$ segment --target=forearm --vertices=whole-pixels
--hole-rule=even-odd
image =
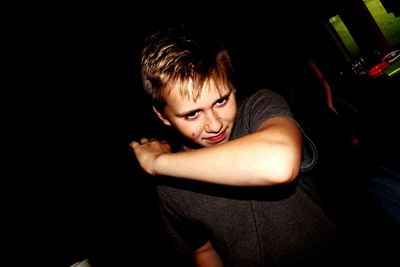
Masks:
[[[294,138],[294,142],[290,138],[280,139],[275,137],[269,133],[268,135],[263,132],[257,132],[223,144],[210,147],[169,154],[164,154],[158,157],[154,165],[157,174],[172,176],[179,178],[184,178],[213,183],[240,186],[275,185],[289,182],[297,176],[300,167],[301,157],[301,140]]]
[[[212,248],[211,242],[208,241],[205,245],[193,253],[194,261],[197,267],[223,267],[223,264],[221,259],[213,247]]]

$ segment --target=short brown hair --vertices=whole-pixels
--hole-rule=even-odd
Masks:
[[[163,31],[159,31],[149,35],[146,40],[145,47],[142,52],[141,57],[142,79],[144,88],[147,93],[152,99],[153,103],[156,107],[161,108],[165,105],[164,96],[169,93],[172,89],[178,87],[182,96],[192,96],[195,101],[198,98],[201,92],[204,83],[213,81],[220,91],[220,85],[228,86],[231,90],[233,89],[232,78],[232,68],[229,54],[215,35],[205,33],[195,28],[191,28],[184,26],[178,27],[170,27]]]

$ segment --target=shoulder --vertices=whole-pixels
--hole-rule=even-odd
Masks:
[[[268,97],[281,97],[281,95],[277,92],[271,89],[265,88],[264,89],[260,89],[252,93],[248,98]]]
[[[242,104],[254,104],[263,103],[267,104],[278,103],[286,104],[286,100],[277,92],[271,89],[260,89],[248,96],[239,103]]]
[[[281,115],[291,115],[290,109],[287,102],[284,97],[277,92],[271,89],[260,89],[251,94],[241,101],[239,101],[239,113],[244,113],[248,114],[262,112],[267,112],[271,114],[278,113],[277,115],[282,112],[285,113]]]
[[[283,97],[276,92],[270,89],[263,89],[256,91],[250,95],[242,101],[239,104],[236,121],[235,130],[232,135],[233,139],[247,134],[256,131],[260,125],[270,118],[281,116],[288,117],[292,118],[293,116],[287,103]]]

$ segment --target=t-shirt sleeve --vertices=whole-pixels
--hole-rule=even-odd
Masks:
[[[238,110],[238,114],[237,123],[233,138],[236,138],[256,131],[261,124],[267,120],[274,117],[281,116],[289,117],[291,119],[298,125],[304,137],[303,148],[303,158],[301,164],[301,171],[308,171],[315,165],[317,158],[317,151],[315,145],[298,122],[295,119],[286,100],[281,95],[274,91],[268,89],[264,89],[258,91],[243,101]]]
[[[311,170],[315,165],[317,161],[318,155],[316,147],[314,143],[310,138],[305,132],[303,128],[294,120],[295,123],[297,124],[301,131],[303,135],[304,140],[303,143],[303,152],[301,166],[300,171],[303,172]]]

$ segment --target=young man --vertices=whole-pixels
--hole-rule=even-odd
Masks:
[[[174,251],[179,256],[191,254],[197,266],[335,266],[346,256],[343,236],[322,207],[310,178],[304,174],[316,162],[316,152],[313,144],[295,120],[284,98],[275,92],[267,89],[261,90],[248,97],[238,105],[235,96],[236,89],[232,81],[232,69],[229,54],[217,39],[194,29],[176,27],[149,35],[142,53],[141,65],[144,88],[152,100],[154,111],[164,124],[175,128],[183,140],[178,151],[172,151],[169,142],[145,138],[131,142],[130,147],[144,171],[159,178],[158,191],[162,217]]]

